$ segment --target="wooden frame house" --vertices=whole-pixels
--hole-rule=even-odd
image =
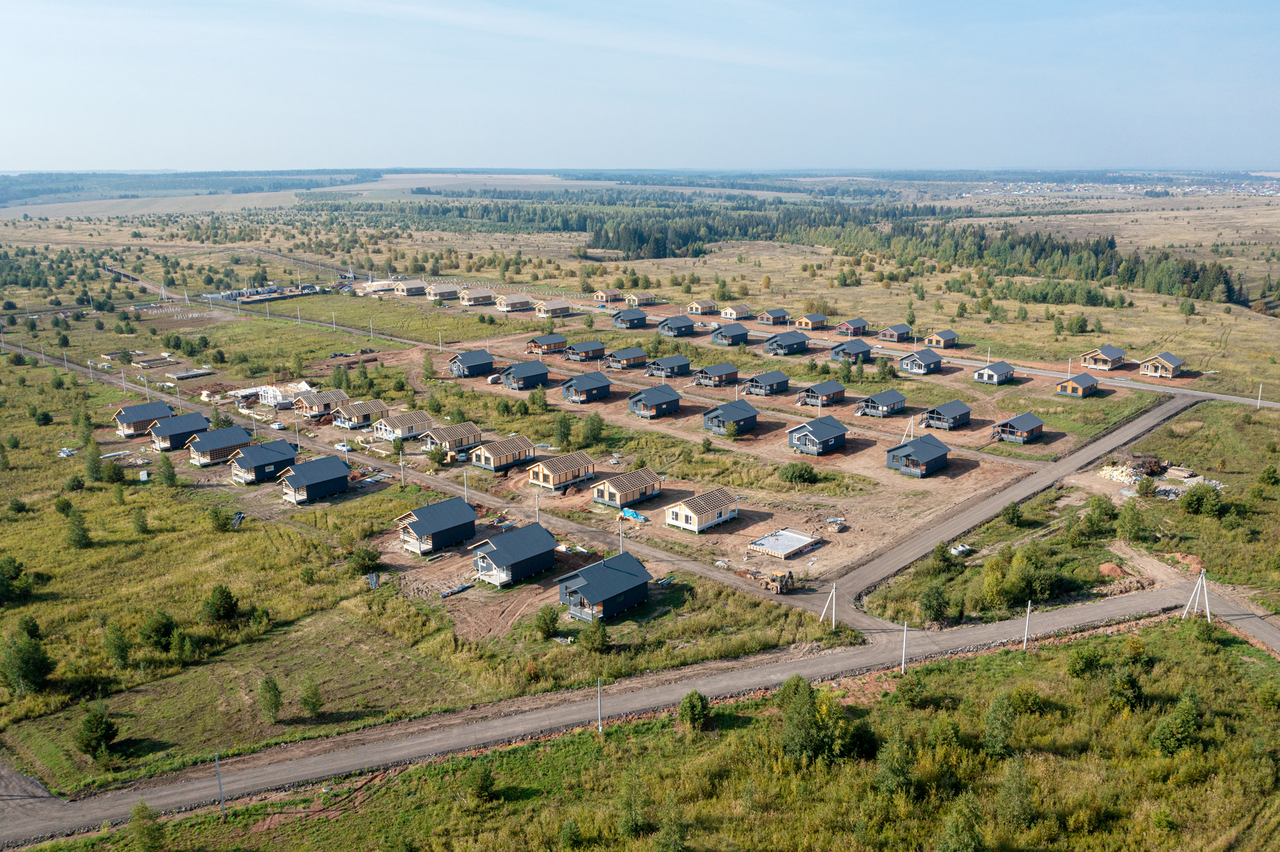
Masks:
[[[1082,373],[1057,382],[1055,394],[1081,398],[1091,395],[1099,389],[1099,383],[1097,379],[1086,373]]]
[[[778,333],[772,336],[766,340],[763,347],[765,352],[772,355],[785,356],[796,354],[807,351],[809,347],[809,337],[802,331],[795,330]]]
[[[1118,369],[1123,366],[1127,352],[1119,348],[1108,344],[1081,354],[1081,364],[1083,368],[1107,371]]]
[[[295,414],[311,419],[318,419],[331,413],[336,406],[347,401],[349,398],[345,391],[338,389],[300,394],[294,399],[293,406]]]
[[[614,288],[603,288],[595,291],[592,298],[595,302],[602,303],[608,303],[616,301],[622,301],[624,295],[621,289]]]
[[[535,446],[528,438],[519,435],[499,441],[483,443],[471,453],[472,465],[492,471],[500,471],[535,459]]]
[[[899,358],[898,367],[905,372],[914,375],[924,375],[939,372],[943,363],[943,359],[931,349],[926,348],[908,354]]]
[[[537,462],[528,468],[530,484],[554,490],[562,490],[579,482],[595,478],[594,462],[588,454],[581,451],[554,457]]]
[[[780,308],[775,308],[764,311],[757,315],[756,320],[757,324],[770,326],[783,325],[787,325],[790,317],[788,310]]]
[[[232,426],[226,428],[198,433],[190,437],[185,445],[189,453],[189,461],[193,466],[204,467],[227,462],[236,451],[249,446],[252,442],[252,435],[240,426]]]
[[[950,431],[970,424],[971,408],[960,400],[954,400],[925,411],[921,418],[920,425],[930,428],[937,428]]]
[[[841,402],[846,398],[847,390],[843,384],[836,380],[828,380],[799,391],[796,400],[796,405],[809,405],[822,407]]]
[[[353,401],[349,400],[333,408],[333,423],[336,427],[351,430],[367,428],[384,417],[390,410],[389,406],[381,400],[374,399],[366,401]]]
[[[611,392],[611,381],[602,373],[597,371],[573,376],[562,385],[562,394],[565,399],[572,403],[582,404],[602,400],[607,400]]]
[[[865,319],[859,317],[841,322],[834,329],[837,334],[851,337],[864,335],[870,326]]]
[[[860,360],[865,363],[869,363],[873,358],[873,347],[861,339],[852,339],[838,343],[830,349],[830,360],[835,361],[849,360],[851,364],[856,364]]]
[[[924,341],[925,345],[931,348],[949,349],[958,345],[959,339],[958,335],[953,330],[948,329],[932,333],[927,336]]]
[[[668,378],[691,374],[692,369],[690,360],[682,355],[671,355],[648,362],[644,375],[649,376],[656,376]]]
[[[1014,378],[1014,368],[1006,362],[1000,361],[976,368],[972,376],[975,382],[993,385],[999,385]]]
[[[912,331],[911,326],[904,323],[899,323],[886,328],[880,331],[878,335],[878,339],[889,342],[909,342],[912,335]]]
[[[1036,440],[1042,435],[1044,424],[1042,420],[1034,414],[1027,412],[994,424],[992,428],[991,439],[1023,444]]]
[[[596,340],[573,343],[565,349],[563,354],[566,360],[578,362],[582,362],[601,359],[605,357],[606,349],[604,343]]]
[[[425,411],[417,410],[399,412],[395,414],[389,414],[374,424],[373,428],[375,437],[384,441],[405,440],[412,440],[426,433],[432,426],[432,419]]]
[[[229,459],[232,483],[243,485],[277,481],[279,472],[296,462],[296,447],[286,440],[278,440],[263,444],[246,446],[233,452]]]
[[[658,332],[664,336],[671,337],[680,337],[692,335],[695,329],[695,323],[686,316],[681,315],[667,318],[660,321],[657,328]]]
[[[459,296],[460,304],[464,306],[481,306],[493,304],[496,299],[496,294],[491,289],[480,287],[464,289]]]
[[[200,413],[193,412],[169,417],[154,421],[148,432],[153,446],[158,451],[167,451],[180,449],[186,446],[191,437],[208,430],[209,420]]]
[[[546,300],[541,302],[537,303],[535,312],[537,317],[542,318],[551,318],[567,316],[573,312],[574,306],[566,300]]]
[[[606,358],[605,363],[608,368],[617,370],[636,369],[643,369],[647,362],[647,355],[641,347],[630,347],[609,354]]]
[[[641,305],[647,305],[655,303],[655,297],[650,293],[646,291],[636,291],[626,295],[625,299],[625,303],[632,307],[637,307]]]
[[[855,414],[878,417],[887,417],[904,410],[906,399],[900,392],[891,389],[863,399],[855,410]]]
[[[840,421],[829,415],[825,415],[787,430],[788,446],[794,451],[817,456],[839,449],[845,446],[848,429]]]
[[[493,371],[494,362],[491,354],[484,350],[475,350],[460,353],[452,357],[448,363],[448,369],[455,378],[466,378],[487,375]]]
[[[515,363],[501,371],[501,378],[504,386],[513,390],[529,390],[548,383],[549,379],[549,371],[543,363],[537,361]]]
[[[571,617],[583,621],[605,620],[648,601],[648,584],[653,579],[643,564],[630,553],[624,552],[589,565],[556,580],[560,602],[567,606]]]
[[[710,342],[717,345],[732,346],[748,342],[749,332],[745,326],[737,322],[724,325],[712,332]]]
[[[146,434],[152,425],[158,421],[171,417],[174,413],[171,407],[164,402],[156,401],[141,404],[121,407],[115,412],[114,417],[117,424],[116,434],[125,439],[142,436]]]
[[[510,530],[472,546],[473,568],[476,572],[475,578],[499,587],[509,585],[555,567],[555,554],[558,544],[553,535],[537,522],[526,526]]]
[[[568,348],[568,342],[564,335],[555,333],[532,338],[526,345],[525,354],[547,354],[564,351]]]
[[[420,297],[425,295],[427,288],[425,283],[419,280],[413,281],[401,281],[395,282],[392,289],[396,295],[404,297]]]
[[[643,328],[647,326],[648,316],[644,311],[637,308],[633,308],[619,311],[613,315],[612,320],[613,327],[621,329],[628,329]]]
[[[706,387],[718,387],[733,384],[738,381],[739,371],[735,364],[725,362],[698,369],[693,374],[693,384]]]
[[[664,517],[667,525],[699,534],[709,528],[736,518],[738,514],[737,498],[722,486],[664,508]]]
[[[1184,361],[1168,352],[1163,353],[1139,361],[1139,374],[1146,377],[1170,379],[1178,376],[1185,365]]]
[[[787,392],[789,388],[789,377],[780,371],[775,370],[763,373],[746,380],[743,389],[744,393],[765,396],[775,395]]]
[[[714,300],[697,300],[690,303],[685,306],[685,313],[689,315],[696,315],[700,316],[711,315],[718,313],[717,304]]]
[[[300,505],[346,492],[349,488],[349,467],[343,460],[333,456],[324,456],[306,462],[293,464],[280,473],[279,480],[283,487],[283,497],[285,501]]]
[[[445,301],[458,299],[460,296],[460,288],[456,285],[450,283],[440,282],[434,282],[426,287],[426,294],[430,299]]]
[[[498,310],[502,312],[518,312],[532,310],[535,304],[533,299],[529,295],[521,293],[514,294],[502,294],[497,296],[495,303]]]
[[[598,481],[593,487],[593,502],[621,509],[633,504],[658,496],[661,492],[663,478],[648,467]]]
[[[758,412],[752,405],[744,400],[733,400],[721,404],[703,413],[703,428],[719,435],[725,435],[730,424],[735,427],[737,436],[753,430],[757,426]]]
[[[817,330],[825,328],[828,319],[825,315],[818,313],[802,315],[796,320],[795,324],[798,329],[809,331]]]
[[[723,308],[720,312],[721,318],[737,321],[749,320],[754,317],[754,313],[750,305],[743,303],[739,303]]]
[[[396,519],[402,545],[407,552],[425,555],[468,540],[475,537],[475,523],[477,516],[472,506],[459,496],[412,510]]]
[[[439,446],[447,452],[459,453],[480,444],[482,440],[482,431],[476,424],[469,422],[444,426],[437,425],[423,434],[423,441],[429,451]]]
[[[678,413],[680,406],[681,396],[673,387],[666,385],[659,385],[634,392],[628,398],[628,412],[645,419],[654,419],[665,415]]]
[[[886,466],[905,475],[922,478],[946,467],[949,462],[948,455],[950,451],[948,447],[932,435],[927,434],[886,450]]]

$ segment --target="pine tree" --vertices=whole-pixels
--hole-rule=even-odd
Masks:
[[[67,516],[68,521],[66,535],[66,544],[73,549],[86,549],[92,544],[83,515],[78,509],[72,509]]]
[[[101,456],[99,447],[95,439],[90,435],[84,449],[84,458],[86,479],[91,482],[98,482],[101,478]]]
[[[0,445],[0,471],[6,471],[10,470],[10,464],[6,448],[2,445]]]
[[[155,812],[150,809],[143,800],[139,800],[132,810],[129,825],[129,832],[133,841],[133,848],[141,852],[159,852],[164,848],[165,835],[164,826],[157,821]]]
[[[268,674],[262,680],[258,695],[259,707],[267,721],[273,724],[276,722],[282,706],[282,700],[280,687],[272,675]]]
[[[167,454],[162,454],[158,466],[158,478],[162,485],[171,488],[176,487],[178,483],[176,473],[172,463]]]

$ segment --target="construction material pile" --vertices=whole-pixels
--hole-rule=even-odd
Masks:
[[[1103,465],[1096,473],[1101,477],[1106,479],[1124,484],[1132,484],[1137,482],[1143,476],[1140,472],[1131,466],[1124,464]]]

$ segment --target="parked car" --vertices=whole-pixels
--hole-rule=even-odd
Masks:
[[[285,425],[278,421],[270,423],[270,428],[274,430],[285,430]]]
[[[502,379],[501,374],[490,375],[487,379],[487,383],[493,385],[501,383]]]
[[[347,443],[343,442],[334,445],[337,450],[344,452],[348,452],[352,449]]]

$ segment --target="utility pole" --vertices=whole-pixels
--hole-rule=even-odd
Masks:
[[[539,490],[535,492],[535,523],[540,523],[540,495],[541,491]]]
[[[220,769],[220,765],[217,752],[215,755],[215,767],[217,775],[221,808],[222,820],[225,821],[226,814],[225,809],[225,796],[224,798]]]
[[[624,551],[623,544],[623,531],[622,516],[619,514],[618,521],[619,549],[620,554]]]
[[[602,719],[602,679],[598,677],[598,732],[602,734],[603,730]]]
[[[903,643],[900,673],[905,673],[905,668],[907,649],[907,623],[904,619],[903,629],[904,627],[903,638]]]
[[[1027,606],[1026,619],[1024,629],[1024,638],[1022,648],[1025,652],[1026,651],[1029,634],[1029,620],[1031,612],[1031,601],[1028,599]]]
[[[403,487],[405,484],[404,463],[403,460],[403,450],[400,453],[400,461],[401,483]]]

